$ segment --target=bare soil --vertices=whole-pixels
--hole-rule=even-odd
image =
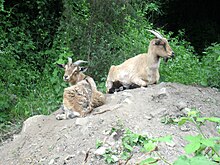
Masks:
[[[60,165],[64,164],[71,165],[102,165],[106,164],[101,155],[97,157],[96,140],[107,141],[113,145],[118,144],[116,139],[112,139],[108,133],[114,127],[122,126],[125,130],[127,128],[136,133],[145,134],[149,137],[159,137],[168,135],[172,135],[173,139],[173,144],[163,143],[158,145],[158,152],[166,159],[170,162],[174,161],[181,155],[185,153],[183,148],[187,143],[184,137],[187,135],[194,135],[198,134],[197,129],[192,125],[188,123],[180,128],[178,125],[161,123],[161,119],[165,116],[174,117],[184,116],[186,108],[195,108],[200,111],[201,116],[213,117],[220,117],[220,92],[216,89],[193,86],[189,86],[173,83],[161,83],[145,88],[139,88],[106,95],[107,99],[107,103],[101,107],[97,108],[88,116],[84,118],[77,118],[66,120],[56,120],[55,115],[61,111],[59,110],[48,116],[40,115],[31,117],[24,122],[22,130],[19,134],[15,135],[12,141],[9,141],[0,146],[0,164],[11,165],[48,164],[50,165],[55,164]],[[215,123],[208,123],[202,127],[203,132],[209,137],[218,136]],[[146,156],[141,152],[136,151],[127,163],[132,165],[137,163]],[[94,114],[98,112],[105,112],[100,114]],[[164,164],[161,160],[158,164]]]

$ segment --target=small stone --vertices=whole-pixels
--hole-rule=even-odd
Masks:
[[[119,158],[117,156],[113,155],[110,157],[115,161],[113,162],[118,162]]]
[[[166,96],[167,94],[167,92],[166,88],[161,88],[158,94],[159,97],[161,95]]]
[[[104,155],[106,151],[106,147],[101,147],[97,149],[94,153],[94,154],[99,156]]]
[[[104,135],[109,135],[111,131],[112,130],[103,130],[102,133]]]
[[[145,119],[150,120],[154,117],[150,115],[151,116],[146,115],[148,116],[144,116]]]
[[[192,110],[189,108],[185,108],[183,110],[182,108],[182,112],[185,114],[187,114]]]
[[[51,159],[49,163],[48,164],[48,165],[52,165],[53,164],[55,160],[53,159]]]
[[[190,131],[190,127],[186,125],[182,125],[180,128],[181,131],[185,132]]]
[[[123,102],[128,104],[132,104],[132,101],[128,98],[126,98]]]
[[[172,141],[170,142],[166,142],[167,145],[171,147],[175,147],[177,145]]]
[[[181,101],[176,104],[176,105],[179,110],[182,110],[187,107],[187,104],[185,102]]]

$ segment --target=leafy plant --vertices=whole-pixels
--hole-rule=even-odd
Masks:
[[[204,54],[205,54],[202,58],[201,63],[202,61],[201,66],[204,69],[202,70],[205,77],[204,76],[205,85],[208,86],[219,88],[220,86],[220,66],[218,61],[220,54],[220,44],[215,44],[217,43],[213,44],[207,48],[205,49]]]
[[[103,144],[103,142],[99,140],[97,140],[96,143],[96,148],[98,148],[102,146]]]
[[[186,122],[190,122],[194,124],[200,133],[199,135],[193,136],[186,136],[186,140],[190,143],[186,145],[184,149],[187,154],[191,154],[193,153],[196,155],[192,158],[187,158],[186,156],[182,157],[181,157],[173,164],[180,164],[185,160],[192,163],[205,161],[203,162],[208,162],[208,164],[214,164],[214,162],[219,162],[220,158],[219,151],[220,151],[220,147],[219,140],[220,142],[220,137],[214,137],[208,138],[203,132],[200,126],[204,124],[205,124],[206,121],[217,123],[219,124],[220,122],[220,118],[214,117],[200,117],[200,115],[198,111],[194,109],[190,110],[189,109],[188,115],[185,117],[181,117],[180,119],[176,119],[175,122],[177,122],[180,126],[186,123]]]
[[[126,161],[132,157],[133,149],[134,147],[139,148],[140,152],[146,153],[146,156],[147,158],[140,161],[140,164],[155,163],[160,159],[168,163],[165,159],[163,159],[161,155],[158,153],[156,154],[160,157],[151,157],[150,154],[151,153],[157,150],[157,144],[160,142],[170,142],[172,141],[172,137],[170,136],[161,137],[157,138],[149,138],[145,135],[138,134],[131,131],[132,130],[127,129],[121,138],[121,144],[122,149],[120,152],[116,152],[111,148],[107,149],[105,155],[104,153],[104,158],[105,160],[108,164],[115,163],[117,159],[114,159],[114,157],[119,158]],[[103,144],[99,140],[97,144],[96,142],[96,146],[100,146],[100,144]],[[115,132],[116,130],[114,127],[111,132]],[[149,157],[148,155],[149,153]]]

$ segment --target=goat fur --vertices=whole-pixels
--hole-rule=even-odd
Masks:
[[[107,93],[112,93],[125,89],[139,87],[145,87],[152,84],[158,83],[160,77],[159,70],[160,61],[160,57],[167,58],[174,56],[174,53],[171,48],[166,38],[162,38],[161,34],[153,31],[157,38],[150,41],[150,42],[147,53],[140,54],[127,60],[123,63],[119,65],[115,66],[111,66],[108,75],[107,79],[106,84]]]
[[[98,91],[96,85],[94,81],[90,76],[86,76],[82,71],[80,67],[81,66],[76,65],[73,63],[69,63],[68,65],[63,65],[64,69],[65,68],[64,80],[68,81],[71,86],[64,89],[63,98],[63,108],[64,112],[63,114],[59,114],[55,117],[59,120],[77,117],[84,117],[88,114],[93,111],[93,109],[104,104],[105,102],[105,98],[104,94]],[[72,73],[71,71],[72,68]],[[69,71],[68,73],[66,72]],[[65,78],[69,77],[66,79]]]

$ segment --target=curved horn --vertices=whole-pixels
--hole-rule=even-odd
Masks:
[[[80,60],[76,60],[78,61],[74,62],[75,65],[80,65],[82,63],[89,63],[86,61]]]
[[[72,64],[72,58],[68,57],[68,64]]]
[[[152,30],[147,30],[150,32],[154,34],[158,39],[162,39],[163,38],[161,34]]]
[[[163,36],[159,31],[155,30],[155,32],[157,32],[163,39],[164,37]]]

